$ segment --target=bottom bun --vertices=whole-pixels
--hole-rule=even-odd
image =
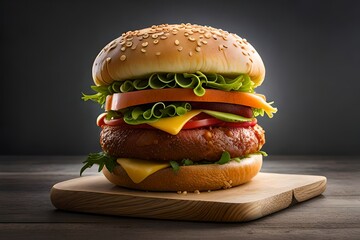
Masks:
[[[119,186],[134,189],[153,191],[202,191],[224,189],[240,185],[249,181],[260,171],[262,164],[262,154],[253,154],[248,157],[241,160],[240,163],[235,161],[223,165],[215,164],[210,164],[186,166],[181,166],[179,172],[174,172],[172,168],[166,168],[158,171],[149,176],[140,183],[134,183],[127,174],[125,170],[119,165],[117,165],[111,174],[105,166],[103,169],[103,173],[108,180],[112,183]]]

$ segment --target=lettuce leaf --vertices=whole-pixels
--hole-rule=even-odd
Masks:
[[[98,152],[100,153],[90,153],[85,161],[83,162],[84,164],[80,171],[80,177],[84,171],[88,168],[91,168],[94,164],[98,165],[98,172],[99,172],[103,169],[104,165],[112,173],[117,164],[116,159],[115,157],[110,156],[103,152]]]
[[[170,103],[158,102],[152,105],[150,104],[127,108],[119,111],[107,111],[106,120],[114,119],[119,118],[123,118],[125,123],[132,125],[144,124],[157,121],[162,118],[172,117],[179,116],[183,115],[188,112],[192,110],[191,104],[186,102]],[[201,112],[205,113],[213,117],[221,120],[227,122],[248,122],[253,120],[253,118],[246,118],[239,115],[210,110],[201,110]]]
[[[185,102],[175,103],[168,103],[158,102],[152,105],[146,105],[127,108],[123,110],[124,120],[127,124],[135,125],[152,122],[156,121],[161,118],[178,116],[183,115],[191,110],[191,105]]]
[[[115,93],[122,93],[140,90],[151,89],[176,88],[189,88],[193,89],[194,94],[198,96],[203,96],[206,92],[206,88],[216,89],[226,91],[254,92],[254,83],[248,75],[244,74],[240,74],[239,76],[232,78],[223,76],[219,74],[205,74],[199,71],[195,73],[154,73],[149,77],[144,79],[140,79],[121,81],[114,81],[110,86],[90,86],[97,93],[90,95],[82,93],[82,99],[85,101],[91,100],[102,105],[105,104],[106,96]]]

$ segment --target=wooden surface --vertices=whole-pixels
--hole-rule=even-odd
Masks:
[[[222,222],[244,222],[254,220],[284,209],[295,203],[302,202],[319,195],[324,192],[326,185],[326,178],[322,176],[267,173],[260,173],[249,183],[230,189],[210,192],[179,194],[175,192],[149,192],[132,190],[114,186],[103,176],[87,176],[61,182],[54,185],[51,191],[51,201],[55,207],[62,210],[123,216],[179,220]]]
[[[327,177],[327,188],[323,195],[260,219],[245,223],[218,223],[147,219],[76,213],[55,210],[50,201],[50,189],[55,183],[78,177],[84,156],[67,157],[55,156],[46,157],[26,156],[0,156],[0,239],[106,239],[141,239],[285,239],[357,239],[360,234],[360,157],[320,156],[269,156],[264,159],[263,171],[290,174],[322,175]],[[85,175],[95,175],[96,169],[88,171]]]

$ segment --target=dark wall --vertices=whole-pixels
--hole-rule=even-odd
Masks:
[[[96,116],[102,111],[97,104],[81,101],[81,92],[89,92],[89,87],[92,83],[91,72],[92,62],[102,47],[125,31],[147,27],[153,24],[191,22],[224,29],[246,38],[253,44],[262,57],[267,69],[267,74],[264,84],[256,90],[267,95],[268,100],[274,100],[279,111],[273,119],[264,118],[258,119],[267,132],[267,143],[264,149],[271,154],[357,154],[360,147],[360,78],[359,74],[360,64],[360,1],[232,1],[156,1],[25,1],[1,0],[1,91],[0,154],[85,154],[99,150],[98,138],[99,130],[95,123]]]

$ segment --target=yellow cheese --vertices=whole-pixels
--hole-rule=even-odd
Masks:
[[[202,110],[192,110],[183,115],[174,117],[164,118],[152,123],[147,124],[153,127],[166,132],[170,134],[174,135],[178,134],[184,125],[192,118],[202,112],[200,111]]]
[[[170,167],[170,165],[168,162],[162,163],[152,161],[137,159],[122,158],[118,158],[117,163],[121,165],[132,180],[135,183],[139,183],[145,179],[147,177],[155,172],[165,168]]]

